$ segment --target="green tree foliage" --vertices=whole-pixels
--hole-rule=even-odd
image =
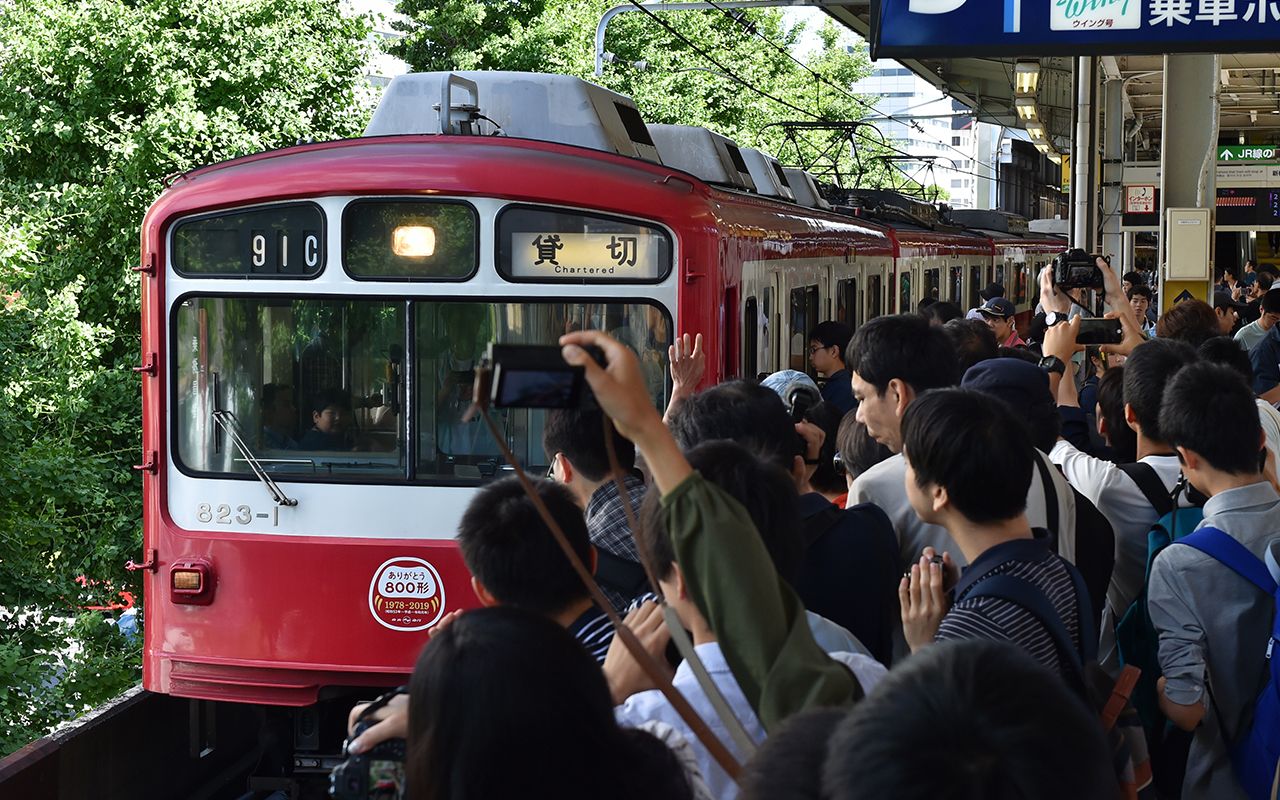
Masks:
[[[870,114],[871,99],[856,96],[849,87],[871,71],[865,46],[827,21],[819,32],[821,47],[801,65],[787,55],[803,31],[799,25],[788,29],[779,10],[654,12],[710,57],[706,58],[645,14],[635,11],[617,16],[607,28],[606,49],[614,55],[603,76],[594,77],[594,36],[598,20],[617,0],[546,0],[530,3],[494,0],[401,0],[398,9],[412,20],[401,26],[407,35],[388,48],[418,70],[500,69],[577,75],[634,98],[648,122],[707,126],[745,145],[775,154],[785,164],[809,167],[846,186],[880,187],[901,185],[903,175],[878,158],[891,152],[875,129],[866,127],[851,135],[832,130],[787,130],[783,122],[854,122]],[[444,31],[465,29],[467,37],[450,36]]]
[[[129,467],[141,460],[138,378],[128,369],[139,362],[139,337],[138,232],[146,209],[163,189],[165,176],[220,160],[313,139],[358,136],[372,108],[362,76],[367,54],[367,23],[341,15],[335,3],[322,0],[9,0],[0,4],[0,352],[0,644],[0,755],[138,680],[139,649],[103,622],[104,614],[80,610],[138,590],[136,579],[122,568],[129,558],[141,559],[141,496],[139,480]],[[74,581],[81,574],[101,583],[83,590]]]

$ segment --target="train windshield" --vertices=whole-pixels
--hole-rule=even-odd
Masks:
[[[476,365],[491,341],[513,344],[554,344],[564,332],[585,328],[605,330],[631,346],[640,356],[653,402],[660,406],[665,399],[670,320],[659,307],[643,303],[543,302],[518,303],[241,297],[190,297],[178,303],[174,327],[174,451],[179,465],[188,472],[251,475],[250,457],[279,478],[470,484],[504,474],[506,465],[483,421],[465,420]],[[503,408],[492,412],[521,463],[534,471],[548,463],[540,443],[547,411]]]

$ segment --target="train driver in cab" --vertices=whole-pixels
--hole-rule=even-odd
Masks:
[[[1026,343],[1017,333],[1015,319],[1016,309],[1013,303],[1004,297],[995,297],[985,302],[978,310],[987,324],[994,331],[999,347],[1025,347]]]

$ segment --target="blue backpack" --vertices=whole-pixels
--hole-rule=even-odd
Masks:
[[[1147,598],[1152,565],[1157,555],[1167,546],[1191,534],[1203,519],[1203,509],[1198,507],[1179,508],[1176,499],[1182,485],[1171,495],[1158,475],[1149,465],[1140,462],[1120,465],[1120,469],[1131,478],[1155,509],[1160,519],[1148,530],[1146,559],[1142,589],[1129,607],[1123,611],[1116,625],[1115,638],[1121,664],[1141,669],[1141,674],[1130,700],[1143,722],[1156,764],[1163,763],[1162,746],[1166,739],[1167,721],[1158,706],[1157,681],[1161,673],[1158,658],[1158,635],[1148,613]],[[1182,779],[1180,773],[1171,779],[1172,785],[1180,785]],[[1189,737],[1183,737],[1183,747],[1189,744]],[[1185,761],[1185,752],[1174,760]],[[1181,772],[1177,765],[1174,770]]]
[[[1273,649],[1280,636],[1280,613],[1276,613],[1273,618],[1271,635],[1265,652],[1269,665],[1267,681],[1254,706],[1253,718],[1247,730],[1239,732],[1231,746],[1231,757],[1235,772],[1247,796],[1253,800],[1272,800],[1280,787],[1280,653],[1273,657]],[[1280,612],[1280,588],[1267,565],[1231,536],[1213,527],[1203,527],[1181,540],[1181,544],[1191,546],[1221,563],[1274,599],[1276,609]]]

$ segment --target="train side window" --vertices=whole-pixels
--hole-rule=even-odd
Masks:
[[[883,286],[882,277],[879,273],[868,276],[867,303],[865,318],[869,320],[881,316],[883,312]]]
[[[981,298],[978,292],[985,287],[982,282],[982,267],[978,266],[971,266],[969,272],[969,282],[970,282],[966,308],[975,308],[981,305]]]
[[[780,326],[780,321],[775,318],[774,288],[768,285],[763,291],[762,314],[763,358],[757,369],[765,373],[772,372],[775,362],[776,332]]]
[[[1015,282],[1015,291],[1014,304],[1021,305],[1027,301],[1028,274],[1029,268],[1025,263],[1018,263],[1014,265],[1016,271]]]
[[[790,339],[788,368],[803,372],[807,371],[808,357],[809,333],[820,323],[819,294],[817,285],[793,288],[790,294]]]
[[[760,325],[758,317],[758,302],[756,297],[752,296],[747,298],[744,309],[743,318],[743,378],[752,379],[757,375],[758,351],[758,334],[760,330]]]
[[[956,266],[950,269],[950,291],[949,295],[946,299],[959,306],[963,301],[964,295],[963,291],[964,271],[963,267]]]
[[[858,301],[857,280],[852,278],[842,280],[837,283],[836,298],[836,315],[835,319],[848,325],[851,329],[856,330],[858,323]]]
[[[725,288],[723,307],[725,309],[724,334],[720,343],[722,356],[723,374],[726,380],[738,377],[737,370],[740,363],[739,349],[741,341],[738,318],[739,312],[738,298],[739,294],[739,286]]]
[[[1002,262],[995,265],[995,273],[994,282],[1002,287],[1007,288],[1005,281],[1005,266]]]
[[[246,297],[192,297],[181,300],[174,310],[172,349],[175,399],[174,448],[180,468],[198,473],[253,474],[248,460],[223,426],[231,428],[268,473],[304,478],[398,481],[406,477],[403,416],[405,401],[404,360],[407,325],[404,302]]]
[[[414,441],[416,445],[415,476],[418,481],[440,484],[469,485],[511,473],[483,420],[468,417],[476,366],[490,343],[553,345],[567,331],[589,329],[606,331],[638,353],[651,400],[658,409],[665,405],[672,324],[663,308],[645,303],[584,301],[490,302],[431,301],[414,303],[414,373],[420,390],[412,400]],[[508,407],[491,411],[509,447],[531,474],[544,474],[549,464],[541,444],[547,410]]]
[[[911,271],[903,271],[900,275],[900,294],[898,308],[898,313],[909,313],[913,310],[911,300],[912,291],[911,282]]]

